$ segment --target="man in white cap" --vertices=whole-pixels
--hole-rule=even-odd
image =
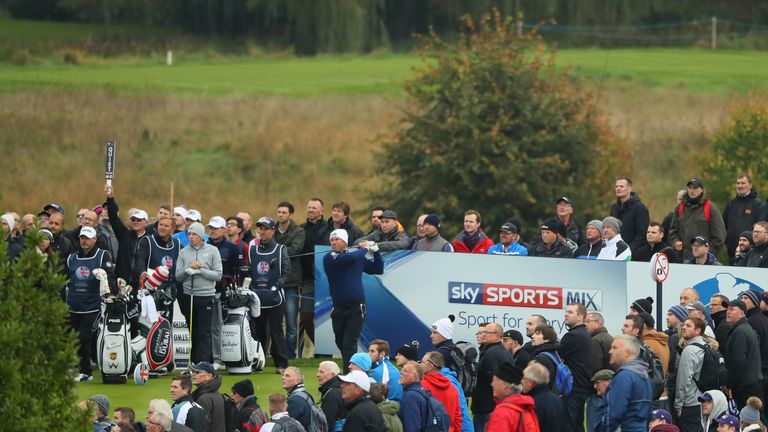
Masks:
[[[348,410],[348,414],[344,426],[344,430],[354,431],[375,430],[384,430],[384,420],[381,412],[377,406],[370,398],[369,394],[371,382],[370,379],[364,372],[355,370],[345,375],[340,375],[342,396]]]
[[[185,218],[186,230],[177,232],[173,236],[179,240],[181,244],[182,248],[189,245],[189,238],[188,234],[190,226],[195,223],[200,223],[202,226],[202,214],[197,210],[193,209],[185,210]],[[208,236],[204,232],[203,238],[206,243],[208,240]]]
[[[329,289],[333,305],[331,316],[336,345],[342,353],[343,363],[347,371],[350,358],[357,351],[358,339],[361,333],[366,309],[365,297],[362,281],[362,273],[375,274],[382,274],[384,267],[383,260],[375,243],[365,243],[369,247],[351,251],[347,250],[348,238],[347,230],[337,229],[331,232],[329,238],[331,244],[332,252],[323,257],[323,266],[329,282]],[[370,250],[373,254],[373,261],[369,260],[366,256]]]
[[[225,289],[235,283],[236,277],[239,273],[241,262],[240,250],[238,246],[226,238],[227,227],[225,218],[219,216],[214,216],[209,220],[208,225],[209,238],[207,243],[217,248],[219,251],[222,267],[222,279],[216,283],[216,299],[214,309],[214,317],[212,323],[213,347],[213,352],[214,366],[216,370],[226,370],[225,364],[221,361],[221,330],[223,322],[223,311],[221,301],[222,297],[225,293]]]
[[[442,318],[433,323],[430,338],[437,351],[442,355],[444,360],[443,363],[445,367],[451,369],[453,366],[453,362],[451,354],[454,343],[452,339],[452,336],[454,328],[453,322],[455,319],[455,315],[449,315],[448,317]]]

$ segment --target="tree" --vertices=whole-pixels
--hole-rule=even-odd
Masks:
[[[42,236],[38,231],[28,232],[27,248],[15,263],[6,261],[7,242],[0,240],[0,329],[0,401],[0,416],[5,431],[17,431],[44,430],[52,427],[64,431],[80,431],[92,429],[86,414],[78,409],[75,395],[72,368],[76,366],[75,340],[68,330],[66,307],[58,295],[66,279],[42,260],[35,248]]]
[[[382,139],[383,151],[379,158],[384,188],[373,193],[374,201],[386,203],[410,221],[419,213],[434,211],[445,220],[460,221],[465,210],[472,208],[481,211],[486,226],[490,223],[497,227],[513,215],[529,225],[553,214],[556,198],[563,195],[571,196],[582,221],[588,216],[606,216],[612,199],[613,178],[618,173],[626,174],[628,154],[622,142],[613,135],[598,111],[593,96],[565,72],[559,74],[554,67],[555,53],[534,31],[518,35],[513,20],[494,10],[477,23],[465,16],[458,43],[449,44],[433,33],[424,39],[422,55],[426,60],[416,77],[405,83],[406,105],[394,133]]]

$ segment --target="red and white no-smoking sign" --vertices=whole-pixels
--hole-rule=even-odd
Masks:
[[[666,280],[669,274],[670,267],[670,263],[667,255],[663,253],[657,253],[652,256],[650,261],[651,265],[651,269],[652,275],[653,280],[657,282],[662,283]]]

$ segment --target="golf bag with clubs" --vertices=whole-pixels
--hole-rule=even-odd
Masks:
[[[258,296],[247,288],[250,284],[250,278],[246,278],[243,287],[238,287],[235,283],[226,289],[226,303],[228,311],[227,317],[222,326],[221,335],[221,360],[226,364],[229,374],[248,374],[255,370],[260,371],[265,367],[265,356],[262,344],[252,338],[249,315],[254,318],[260,315],[261,304]]]
[[[153,270],[148,270],[148,278],[143,282],[144,289],[140,290],[138,295],[141,306],[141,313],[139,317],[139,335],[131,341],[134,352],[134,365],[142,363],[147,365],[151,374],[156,375],[163,367],[168,372],[174,371],[175,367],[173,360],[173,337],[172,326],[169,319],[173,306],[173,299],[172,294],[163,288],[163,283],[168,279],[169,271],[166,266],[159,266]]]
[[[106,384],[121,384],[126,382],[128,373],[132,370],[132,363],[133,351],[130,341],[130,327],[129,320],[133,317],[129,309],[129,298],[130,286],[126,286],[122,278],[118,282],[121,292],[117,296],[111,299],[107,299],[102,302],[102,311],[95,323],[94,330],[97,334],[97,362],[102,375],[102,381]]]

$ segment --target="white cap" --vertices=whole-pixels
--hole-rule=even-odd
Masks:
[[[187,217],[187,210],[183,207],[175,207],[174,210],[174,214],[177,214],[185,218]]]
[[[345,382],[353,383],[362,389],[366,392],[370,392],[370,388],[371,380],[367,374],[359,370],[354,370],[345,375],[339,375],[339,379]]]
[[[214,216],[209,220],[208,225],[209,227],[216,228],[225,228],[226,226],[226,222],[224,218],[220,216]]]
[[[80,236],[84,236],[91,239],[96,237],[97,235],[96,231],[93,227],[87,226],[83,226],[80,231],[79,237]]]
[[[335,238],[342,240],[346,243],[348,243],[348,234],[346,230],[342,229],[336,229],[330,233],[329,239],[331,240]]]
[[[137,218],[143,220],[148,220],[149,218],[147,212],[143,210],[137,209],[133,211],[133,213],[128,216],[132,218]]]
[[[202,216],[200,212],[199,211],[194,209],[191,209],[186,212],[186,214],[185,218],[188,219],[198,222],[202,221]]]

